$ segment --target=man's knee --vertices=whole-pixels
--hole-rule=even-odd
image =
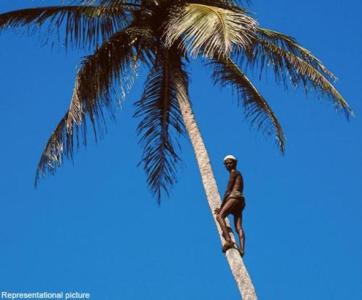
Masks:
[[[223,218],[221,213],[220,213],[216,215],[216,218],[219,223],[223,221],[225,219]]]
[[[221,211],[219,215],[221,219],[225,220],[225,219],[230,213],[227,211]]]

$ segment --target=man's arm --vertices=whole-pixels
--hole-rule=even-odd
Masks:
[[[232,190],[235,183],[235,180],[237,175],[235,170],[232,170],[230,173],[230,175],[226,191],[224,195],[222,205],[221,203],[220,211],[224,205],[225,205],[226,201]]]

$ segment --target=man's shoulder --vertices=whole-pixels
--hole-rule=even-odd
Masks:
[[[242,178],[242,175],[240,171],[236,169],[235,172],[236,177],[237,176],[241,176]]]
[[[230,173],[234,176],[236,176],[240,175],[241,177],[241,172],[239,170],[235,169],[233,171],[232,169]]]

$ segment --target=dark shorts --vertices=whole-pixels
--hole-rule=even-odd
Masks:
[[[232,205],[230,208],[230,212],[234,215],[240,215],[245,207],[245,198],[239,193],[231,193],[229,196],[227,201],[232,201]]]

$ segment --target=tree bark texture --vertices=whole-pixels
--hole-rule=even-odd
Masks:
[[[202,181],[206,195],[222,244],[226,241],[223,238],[221,229],[216,219],[214,212],[215,209],[220,207],[221,201],[216,182],[211,166],[208,154],[200,132],[193,114],[190,103],[187,98],[181,99],[179,101],[180,108],[186,128],[192,144],[201,175]],[[237,249],[231,249],[227,250],[226,257],[243,300],[256,300],[257,298],[253,284],[241,257]],[[232,239],[235,243],[235,237],[231,234]],[[228,226],[230,226],[228,219],[227,221]]]

